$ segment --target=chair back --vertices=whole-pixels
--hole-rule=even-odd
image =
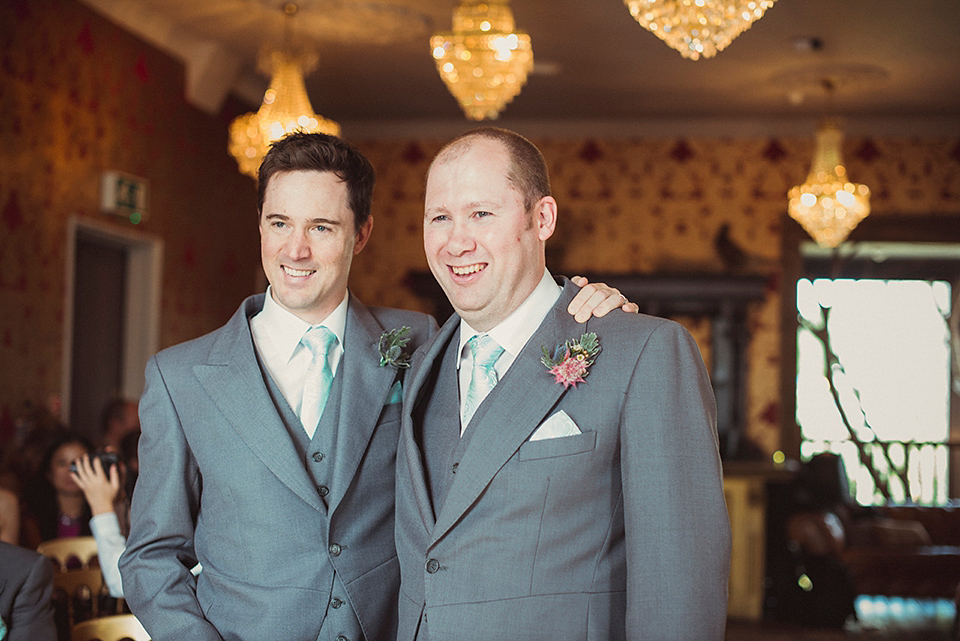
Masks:
[[[94,537],[90,536],[62,538],[49,540],[40,544],[37,549],[39,553],[52,559],[59,570],[64,571],[82,568],[99,567],[97,555],[97,547]]]
[[[79,623],[73,627],[71,641],[151,641],[149,636],[135,616],[131,614],[110,616]]]
[[[117,600],[110,596],[99,568],[86,568],[54,573],[52,601],[57,628],[61,639],[67,638],[72,627],[80,622],[106,615],[116,614]]]

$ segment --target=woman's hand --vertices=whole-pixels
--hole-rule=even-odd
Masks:
[[[120,491],[120,472],[117,465],[111,465],[107,473],[103,469],[100,459],[95,456],[92,460],[87,454],[76,460],[76,471],[71,472],[71,476],[83,492],[94,516],[98,514],[114,511],[114,503]]]

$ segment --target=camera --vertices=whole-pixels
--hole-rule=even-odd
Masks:
[[[95,453],[90,456],[92,464],[94,458],[99,459],[104,473],[110,474],[109,473],[110,466],[119,464],[119,455],[114,452],[101,451]],[[77,462],[75,461],[70,464],[70,471],[76,473],[77,471]]]

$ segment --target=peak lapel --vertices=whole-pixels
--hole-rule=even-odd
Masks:
[[[246,444],[274,475],[305,501],[319,511],[326,511],[312,484],[266,387],[255,352],[248,319],[262,308],[262,297],[253,297],[234,315],[219,336],[206,364],[193,366],[198,380],[220,411]]]
[[[566,307],[578,288],[568,283],[557,302],[520,353],[504,377],[481,404],[467,428],[471,440],[463,457],[459,463],[456,476],[437,519],[433,534],[434,541],[443,536],[475,501],[501,468],[527,439],[566,392],[562,384],[555,383],[540,360],[542,355],[541,346],[546,346],[551,352],[556,344],[581,335],[585,329],[566,312]]]
[[[412,417],[415,409],[422,401],[425,385],[437,360],[442,358],[449,343],[457,337],[460,323],[459,315],[453,314],[434,337],[432,342],[426,345],[424,350],[415,353],[404,391],[400,446],[404,451],[408,465],[409,477],[400,480],[408,482],[413,491],[426,532],[429,533],[433,528],[435,521],[434,511],[427,486],[422,456],[415,437]]]
[[[383,330],[396,328],[384,328],[361,302],[351,295],[348,309],[345,336],[346,349],[341,370],[337,375],[343,376],[342,391],[337,439],[337,454],[329,503],[331,512],[336,508],[353,479],[369,443],[391,387],[398,378],[398,371],[392,366],[380,366],[379,340]]]

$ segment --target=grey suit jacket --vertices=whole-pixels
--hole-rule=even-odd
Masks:
[[[579,325],[564,310],[576,291],[568,282],[560,299],[466,428],[472,433],[442,505],[433,507],[424,474],[416,410],[432,391],[425,384],[450,341],[457,341],[459,320],[455,315],[415,357],[407,379],[397,469],[397,546],[401,569],[399,641],[411,641],[424,624],[431,640],[541,639],[545,641],[607,641],[621,639],[721,640],[724,636],[730,540],[717,443],[714,396],[695,342],[680,325],[664,319],[618,312]],[[597,333],[602,349],[583,384],[564,390],[540,361],[542,350],[589,332]],[[582,433],[543,440],[529,440],[539,425],[562,409],[572,418]]]
[[[336,376],[343,378],[336,472],[324,505],[270,396],[249,329],[249,319],[262,309],[262,295],[248,298],[225,326],[201,338],[164,350],[151,359],[146,370],[146,387],[141,402],[140,471],[133,499],[131,532],[120,565],[127,602],[155,641],[190,639],[274,639],[314,641],[325,616],[335,567],[368,641],[388,638],[395,631],[398,570],[393,541],[395,451],[399,430],[399,403],[388,403],[388,393],[402,374],[391,366],[381,367],[378,344],[382,331],[410,325],[412,350],[434,332],[435,321],[422,313],[365,307],[351,296],[345,331],[346,355]],[[195,580],[189,570],[198,560],[204,568]]]
[[[6,641],[55,641],[57,635],[51,598],[53,586],[53,567],[50,561],[36,552],[0,541],[0,615],[7,628]]]

